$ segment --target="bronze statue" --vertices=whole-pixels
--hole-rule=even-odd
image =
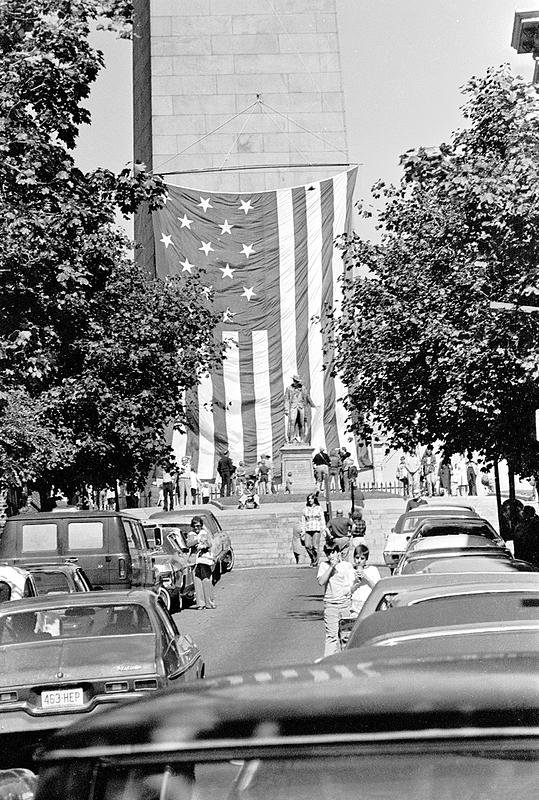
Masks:
[[[310,397],[308,390],[304,387],[301,378],[297,375],[292,376],[292,384],[286,389],[285,396],[285,414],[288,418],[287,437],[288,442],[296,441],[309,444],[310,442],[310,427],[308,419],[308,407],[316,407]]]

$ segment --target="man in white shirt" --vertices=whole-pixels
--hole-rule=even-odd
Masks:
[[[409,488],[413,496],[416,493],[420,493],[420,475],[421,461],[415,452],[409,452],[405,458],[405,463],[409,479]]]
[[[352,587],[351,606],[351,616],[357,616],[360,612],[364,604],[371,592],[374,586],[381,578],[378,568],[367,564],[369,555],[369,550],[367,546],[363,544],[358,544],[354,550],[354,558],[355,580]]]
[[[325,657],[340,651],[339,632],[339,619],[350,615],[351,599],[351,592],[355,577],[355,572],[351,563],[342,560],[342,556],[338,546],[330,546],[323,549],[328,559],[320,563],[317,574],[317,581],[324,589]]]

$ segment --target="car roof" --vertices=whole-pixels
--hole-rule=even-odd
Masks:
[[[410,550],[406,552],[422,552],[438,550],[449,550],[455,548],[469,548],[490,550],[491,549],[502,549],[496,541],[477,534],[459,533],[457,534],[448,534],[441,536],[428,536],[424,538],[415,538],[410,541]]]
[[[430,591],[433,587],[451,587],[462,584],[468,585],[472,582],[476,584],[489,584],[518,586],[522,585],[526,587],[530,585],[539,587],[539,574],[515,572],[497,575],[494,579],[491,573],[478,573],[472,577],[467,573],[450,573],[446,574],[430,573],[421,573],[410,575],[402,575],[386,577],[377,582],[371,592],[382,595],[392,593],[397,593],[425,589]]]
[[[480,517],[455,517],[451,516],[443,517],[437,516],[420,522],[416,530],[423,529],[449,527],[457,527],[476,528],[480,529],[484,527],[495,530],[488,520]]]
[[[432,558],[440,559],[445,558],[453,558],[460,557],[469,558],[473,556],[480,556],[484,558],[490,558],[510,560],[510,556],[506,550],[497,546],[483,545],[475,548],[443,547],[439,549],[415,549],[404,553],[402,558],[407,561]]]
[[[471,512],[477,514],[476,510],[470,505],[448,504],[440,504],[436,505],[432,504],[427,504],[418,506],[405,512],[406,516],[428,516],[429,514],[436,515],[448,513],[450,515],[453,513],[457,515],[462,513]]]
[[[454,551],[420,551],[416,554],[410,553],[407,557],[407,564],[425,564],[424,569],[434,574],[473,573],[520,573],[539,572],[538,568],[525,561],[510,558],[505,550],[492,548],[480,551],[476,549],[462,550],[459,554]]]
[[[479,660],[450,656],[441,659],[393,658],[384,647],[365,661],[360,650],[341,653],[326,662],[288,665],[197,681],[181,689],[166,690],[68,727],[47,742],[48,752],[39,754],[42,761],[109,756],[130,759],[140,754],[179,758],[190,761],[210,756],[229,759],[232,748],[237,758],[239,747],[256,759],[256,748],[281,747],[288,748],[308,735],[311,749],[315,743],[374,742],[415,738],[427,739],[429,728],[438,732],[463,727],[477,740],[479,728],[536,726],[539,697],[535,684],[537,647],[532,652],[493,653],[490,658]],[[461,728],[459,737],[467,735]]]
[[[174,522],[176,517],[178,521],[185,522],[186,518],[191,518],[194,516],[206,516],[215,519],[217,522],[217,518],[213,511],[207,508],[207,505],[203,506],[188,506],[172,511],[161,511],[153,513],[148,519],[148,521],[156,521],[158,520],[164,522],[169,521]]]
[[[5,578],[7,579],[17,577],[24,579],[30,574],[29,570],[24,567],[13,566],[7,565],[0,565],[0,578]]]
[[[137,521],[136,517],[130,515],[122,510],[122,512],[94,510],[84,511],[66,511],[60,510],[51,512],[40,512],[33,514],[24,514],[8,517],[6,524],[11,522],[22,521],[32,522],[41,521],[57,521],[63,517],[71,519],[108,517],[129,517]]]
[[[17,611],[46,610],[50,608],[76,607],[103,605],[110,605],[141,604],[147,607],[157,602],[157,595],[150,590],[138,589],[129,591],[105,591],[47,595],[10,602],[8,609],[0,605],[0,613],[13,613]]]
[[[419,602],[457,596],[461,597],[465,596],[470,598],[475,595],[498,594],[508,595],[512,593],[518,593],[539,596],[539,576],[529,573],[523,573],[519,575],[525,579],[516,583],[510,578],[506,580],[497,578],[487,575],[488,580],[479,582],[468,575],[468,581],[446,585],[434,584],[430,586],[424,586],[401,590],[395,602],[400,606],[409,606]]]
[[[476,623],[490,622],[508,624],[515,620],[521,622],[526,620],[538,623],[539,601],[539,592],[532,598],[527,592],[517,591],[508,595],[478,595],[472,604],[467,597],[450,596],[435,603],[427,603],[414,606],[391,609],[373,614],[359,621],[353,628],[346,649],[358,647],[376,639],[387,638],[398,632],[412,630],[441,629],[449,626],[465,624],[471,626]]]

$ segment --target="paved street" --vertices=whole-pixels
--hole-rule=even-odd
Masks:
[[[322,592],[316,581],[316,571],[306,567],[287,567],[239,569],[224,577],[215,588],[217,609],[201,611],[188,608],[175,617],[180,630],[192,635],[206,658],[207,675],[271,666],[279,664],[313,660],[323,654],[324,630],[322,615]]]

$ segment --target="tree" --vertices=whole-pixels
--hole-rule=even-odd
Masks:
[[[488,306],[491,300],[523,303],[526,287],[537,285],[539,254],[539,101],[535,90],[504,67],[489,70],[484,79],[472,78],[463,91],[468,100],[463,110],[468,126],[454,134],[448,144],[409,151],[401,159],[403,176],[398,186],[376,185],[373,193],[383,203],[379,216],[380,244],[373,244],[354,235],[343,238],[342,244],[347,271],[343,312],[336,329],[337,367],[349,388],[348,405],[356,431],[371,436],[373,419],[384,428],[393,446],[407,448],[441,439],[448,453],[475,449],[491,460],[506,458],[519,473],[528,474],[536,469],[537,446],[530,436],[531,411],[539,404],[538,316],[495,312]]]
[[[211,338],[216,319],[194,281],[149,281],[128,256],[129,242],[115,224],[116,210],[129,215],[143,202],[153,211],[167,195],[163,182],[140,165],[116,175],[102,168],[85,174],[76,167],[72,153],[80,126],[91,121],[83,103],[103,63],[102,54],[91,47],[89,36],[91,24],[107,27],[124,37],[130,36],[132,3],[115,0],[0,0],[0,234],[2,242],[0,257],[0,416],[18,393],[36,403],[40,424],[44,424],[61,457],[39,460],[27,441],[28,472],[45,482],[68,488],[75,482],[111,482],[118,478],[140,486],[151,464],[170,457],[162,429],[171,420],[180,425],[183,419],[182,396],[220,356],[221,350]]]

